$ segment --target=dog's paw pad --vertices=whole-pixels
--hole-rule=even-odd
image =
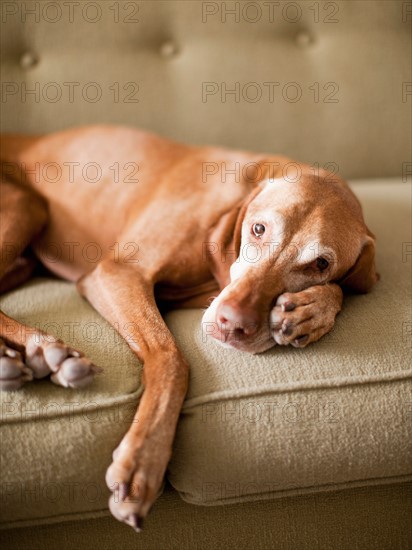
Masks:
[[[56,384],[64,387],[77,388],[85,387],[93,381],[94,375],[102,372],[102,369],[94,365],[91,360],[85,357],[83,353],[50,336],[45,335],[40,338],[30,341],[26,348],[26,363],[32,369],[34,378],[42,378],[50,374],[51,381]]]
[[[32,381],[33,375],[32,371],[23,362],[20,352],[8,346],[0,339],[0,391],[14,391],[20,389],[26,381]]]
[[[85,357],[77,356],[70,356],[63,359],[56,372],[51,375],[52,382],[65,387],[78,388],[84,387],[88,385],[93,381],[94,375],[102,372],[102,369],[93,364],[90,360]]]

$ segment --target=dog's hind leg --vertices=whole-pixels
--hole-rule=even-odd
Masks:
[[[88,384],[93,378],[94,373],[100,370],[79,352],[69,347],[59,340],[37,329],[26,326],[0,311],[0,390],[17,390],[26,382],[36,378],[42,378],[52,373],[52,381],[63,386],[80,387]],[[28,188],[18,185],[3,176],[0,183],[0,287],[5,292],[17,286],[31,276],[31,266],[23,259],[22,254],[32,241],[40,232],[47,222],[48,217],[47,206],[43,199]]]
[[[0,287],[1,293],[11,290],[29,278],[31,273],[29,266],[23,259],[22,254],[34,236],[41,231],[47,220],[47,209],[42,200],[27,189],[19,186],[4,176],[1,176],[0,189]],[[0,311],[0,389],[7,390],[19,389],[25,382],[33,379],[33,371],[23,361],[27,340],[27,327],[12,319]]]

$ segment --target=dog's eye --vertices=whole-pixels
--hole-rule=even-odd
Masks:
[[[324,271],[329,266],[329,262],[324,258],[323,257],[319,257],[318,259],[317,257],[316,264],[317,268],[321,271]]]
[[[265,226],[262,224],[256,223],[252,226],[252,230],[253,234],[257,237],[261,237],[264,234],[265,230]]]

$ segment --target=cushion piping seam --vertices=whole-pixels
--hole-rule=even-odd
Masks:
[[[291,392],[299,390],[331,389],[348,386],[364,385],[405,380],[412,378],[412,371],[396,371],[389,373],[385,376],[380,375],[361,377],[363,376],[330,379],[326,384],[324,379],[317,382],[298,382],[281,385],[274,385],[255,388],[243,388],[237,392],[223,391],[212,393],[205,396],[194,397],[185,401],[182,410],[185,411],[203,404],[224,400],[229,400],[244,397],[249,397],[273,393],[275,394]]]
[[[373,486],[397,485],[412,481],[412,472],[395,476],[390,476],[359,479],[349,481],[292,488],[276,491],[277,490],[258,493],[251,493],[225,499],[219,499],[207,502],[192,498],[187,493],[177,490],[183,501],[193,505],[203,506],[207,507],[264,501],[266,500],[292,497],[335,492],[350,489],[362,488]]]
[[[412,475],[407,474],[396,476],[390,476],[379,478],[369,478],[334,484],[315,485],[306,487],[297,488],[296,491],[302,491],[302,495],[311,494],[317,494],[369,487],[374,486],[397,485],[408,482],[412,479]],[[112,517],[108,508],[91,511],[66,513],[53,516],[44,516],[27,520],[26,518],[0,524],[0,530],[6,530],[15,528],[19,528],[19,524],[26,524],[26,528],[32,526],[39,522],[39,526],[55,525],[59,523],[70,521],[82,521],[78,516],[89,516],[88,519],[93,519],[93,515],[104,517]],[[250,504],[251,501],[260,502],[264,502],[269,500],[267,496],[273,494],[279,494],[271,500],[275,500],[282,496],[279,493],[291,491],[291,489],[286,489],[283,491],[245,495],[238,498],[245,499],[240,501],[216,501],[212,504],[199,503],[199,501],[189,501],[182,497],[185,493],[173,488],[184,502],[194,505],[206,507],[215,506],[243,504]],[[285,495],[284,499],[289,496],[292,498],[300,495]],[[331,489],[321,490],[322,487],[329,487]],[[67,518],[60,521],[55,521],[59,518]],[[49,523],[44,523],[48,519],[53,520]],[[352,487],[351,484],[359,484]],[[382,480],[384,483],[379,484]]]
[[[78,415],[86,413],[84,408],[87,404],[87,411],[104,410],[112,408],[118,405],[126,405],[130,403],[133,403],[140,398],[143,392],[143,388],[142,386],[130,395],[120,399],[118,398],[114,398],[105,402],[94,402],[92,401],[79,406],[70,411],[70,415]],[[57,418],[65,418],[68,414],[58,414],[48,413],[36,418],[34,413],[33,417],[21,422],[18,418],[6,420],[0,417],[0,426],[3,426],[17,423],[22,424],[33,422],[40,422],[46,420]],[[0,403],[3,403],[1,399],[0,398]],[[90,406],[94,403],[94,406]],[[47,406],[46,402],[45,406]]]

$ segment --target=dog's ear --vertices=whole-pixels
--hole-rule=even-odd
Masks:
[[[238,203],[231,209],[220,217],[216,224],[212,226],[208,234],[207,241],[204,245],[204,250],[209,266],[210,270],[222,290],[230,281],[230,268],[233,263],[238,257],[240,251],[242,226],[246,211],[248,206],[251,202],[261,191],[263,187],[257,186],[244,199]]]
[[[359,255],[354,265],[339,282],[341,286],[353,292],[360,293],[365,293],[369,292],[374,284],[379,280],[379,276],[376,272],[375,263],[375,236],[368,230]]]

